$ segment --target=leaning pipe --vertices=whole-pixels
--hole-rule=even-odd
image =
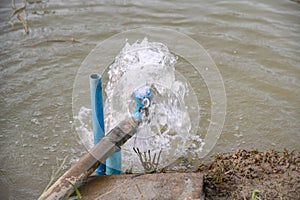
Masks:
[[[120,150],[121,146],[136,133],[138,123],[131,119],[127,119],[120,123],[114,128],[95,146],[86,154],[72,167],[62,176],[44,193],[39,197],[39,200],[59,200],[67,197],[71,195],[74,191],[73,186],[69,183],[71,183],[77,187],[80,187],[83,183],[95,170],[102,163],[113,153]]]

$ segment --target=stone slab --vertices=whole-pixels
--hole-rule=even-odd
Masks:
[[[202,192],[203,186],[203,174],[199,173],[158,173],[156,174],[135,174],[109,175],[95,176],[91,177],[87,183],[79,189],[84,200],[98,199],[105,200],[119,199],[122,200],[149,200],[155,199],[162,200],[166,199],[174,200],[178,199],[182,200],[186,199],[187,200],[204,199],[204,196]]]

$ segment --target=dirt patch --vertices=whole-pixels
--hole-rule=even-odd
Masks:
[[[264,199],[295,200],[300,199],[300,152],[290,152],[286,150],[283,152],[278,152],[271,150],[264,152],[239,150],[235,153],[229,154],[222,154],[215,156],[214,161],[208,164],[204,164],[199,166],[196,171],[204,173],[204,187],[205,199],[209,200],[238,199],[257,199],[255,200]]]

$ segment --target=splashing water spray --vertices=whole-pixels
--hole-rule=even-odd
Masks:
[[[122,150],[117,157],[122,158],[120,171],[144,172],[143,168],[140,164],[139,157],[134,153],[133,148],[138,148],[142,152],[151,152],[158,155],[161,150],[160,168],[171,165],[180,158],[184,158],[193,163],[207,155],[216,143],[220,134],[224,121],[226,99],[224,93],[224,86],[217,67],[203,48],[190,38],[177,32],[166,30],[149,28],[145,31],[144,29],[129,31],[113,37],[99,44],[89,55],[82,64],[77,75],[73,95],[73,111],[77,124],[76,129],[88,150],[93,144],[89,120],[90,110],[84,99],[85,83],[87,79],[81,78],[98,71],[102,72],[105,91],[104,98],[104,115],[105,129],[107,133],[125,119],[132,118],[139,122],[136,135],[122,146]],[[207,87],[201,87],[201,96],[193,90],[199,87],[198,82],[202,77]],[[211,102],[201,98],[202,94],[206,90],[209,94]],[[105,165],[109,168],[114,167],[109,158]],[[145,38],[141,40],[149,31],[151,42]],[[198,104],[206,106],[205,114]],[[160,35],[168,35],[171,37],[160,39]],[[138,38],[136,32],[142,32]],[[129,38],[126,43],[123,38]],[[191,80],[190,76],[198,78]],[[165,43],[170,47],[172,54]],[[151,41],[163,41],[163,43]]]
[[[188,107],[185,103],[185,99],[188,98],[188,86],[186,83],[176,80],[175,73],[175,65],[177,61],[177,57],[171,53],[164,44],[156,42],[149,42],[146,37],[144,40],[135,42],[131,45],[127,43],[108,70],[109,78],[106,89],[107,98],[105,104],[105,112],[106,130],[110,130],[123,120],[130,116],[140,123],[135,136],[122,147],[122,169],[133,169],[134,173],[143,171],[137,156],[133,154],[132,148],[138,148],[143,152],[150,151],[157,154],[162,150],[160,166],[165,166],[170,164],[180,157],[187,155],[187,151],[193,152],[200,151],[203,144],[201,137],[195,131],[191,131],[192,127]]]
[[[82,142],[89,151],[93,145],[93,135],[91,127],[89,89],[87,77],[96,72],[102,74],[105,91],[104,98],[105,132],[109,132],[120,122],[131,117],[139,109],[146,112],[139,117],[140,121],[136,135],[122,147],[122,171],[132,167],[134,172],[143,171],[135,164],[139,161],[132,148],[137,147],[141,148],[141,152],[149,150],[158,152],[162,148],[161,166],[165,166],[182,156],[195,159],[204,158],[214,147],[222,132],[226,114],[226,94],[223,80],[219,70],[210,56],[200,44],[188,36],[179,32],[165,28],[146,27],[129,30],[122,32],[102,41],[92,50],[81,64],[76,75],[73,87],[72,106],[74,120],[73,124]],[[148,87],[151,91],[151,98],[142,102],[135,93],[141,92]],[[139,40],[146,37],[150,38],[151,42],[146,39]],[[128,39],[125,45],[125,38]]]

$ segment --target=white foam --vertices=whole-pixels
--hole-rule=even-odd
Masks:
[[[78,126],[75,128],[78,133],[82,143],[83,143],[88,150],[90,150],[93,146],[94,145],[93,140],[93,133],[91,123],[91,116],[92,112],[91,109],[85,107],[81,107],[77,117],[76,115],[75,119],[79,121],[79,126]]]

